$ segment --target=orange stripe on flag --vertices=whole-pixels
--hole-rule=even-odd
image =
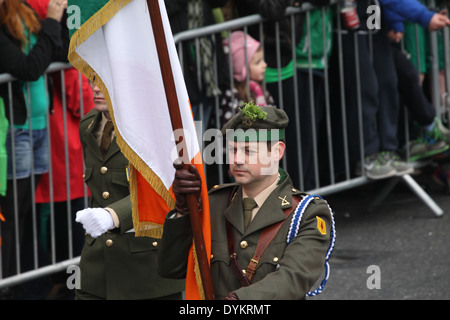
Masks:
[[[137,190],[138,204],[139,220],[142,221],[149,222],[157,224],[162,225],[164,224],[165,216],[171,209],[167,204],[155,190],[150,185],[144,177],[138,172],[137,172],[136,176],[138,189]],[[161,214],[154,214],[159,213]]]
[[[158,238],[162,238],[162,230],[166,214],[172,209],[156,190],[150,184],[138,170],[134,166],[130,165],[130,192],[132,204],[134,228],[137,236],[146,236]],[[168,193],[174,200],[174,196],[170,189]]]

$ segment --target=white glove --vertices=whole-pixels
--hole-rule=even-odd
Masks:
[[[96,238],[114,227],[114,222],[112,217],[110,213],[106,209],[100,208],[87,208],[77,212],[75,221],[81,223],[88,234],[89,234],[94,238]]]

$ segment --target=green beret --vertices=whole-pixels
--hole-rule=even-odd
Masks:
[[[285,129],[287,126],[289,121],[288,117],[284,111],[272,106],[258,106],[251,103],[247,104],[225,124],[221,131],[222,135],[227,137],[227,139],[237,141],[277,141],[285,138]]]

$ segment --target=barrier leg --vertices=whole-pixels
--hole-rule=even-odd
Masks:
[[[425,192],[409,174],[401,176],[403,180],[408,186],[429,208],[437,217],[441,217],[442,216],[444,212],[429,195]]]

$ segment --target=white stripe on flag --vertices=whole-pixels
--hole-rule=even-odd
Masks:
[[[77,53],[89,64],[103,81],[110,95],[115,121],[120,134],[125,142],[155,173],[168,189],[172,183],[174,175],[174,169],[172,165],[174,158],[175,144],[161,73],[146,0],[132,0],[100,29],[96,32],[76,49]],[[159,0],[174,77],[187,143],[189,155],[191,160],[199,151],[198,143],[187,92],[163,0]]]

